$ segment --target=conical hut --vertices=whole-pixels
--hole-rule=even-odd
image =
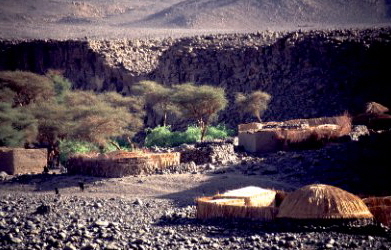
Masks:
[[[369,219],[373,217],[365,203],[358,197],[348,192],[333,186],[321,184],[314,184],[305,186],[287,195],[285,199],[282,202],[276,218],[305,219]]]
[[[389,110],[388,108],[378,103],[374,102],[370,102],[366,104],[365,111],[364,113],[359,114],[353,118],[353,124],[358,125],[366,125],[368,128],[378,130],[386,130],[390,128],[391,128],[391,115],[386,113],[390,111]]]
[[[378,115],[383,114],[389,111],[390,110],[386,107],[378,103],[374,102],[369,102],[365,104],[367,105],[366,106],[365,113],[374,115]]]

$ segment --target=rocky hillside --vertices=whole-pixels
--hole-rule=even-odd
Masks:
[[[116,38],[177,36],[233,31],[247,32],[267,29],[278,30],[290,30],[299,28],[352,27],[371,27],[375,25],[390,24],[391,20],[391,0],[356,0],[352,1],[340,0],[179,0],[113,0],[109,1],[101,0],[78,0],[74,1],[64,0],[2,0],[0,7],[0,38],[70,39],[81,38]]]
[[[310,1],[296,0],[285,1],[277,0],[190,0],[183,1],[159,12],[148,16],[138,23],[150,26],[161,27],[212,28],[216,28],[223,29],[228,27],[238,29],[256,29],[262,27],[294,27],[306,25],[312,26],[370,23],[386,22],[390,16],[388,10],[390,7],[386,1],[375,1],[371,0],[351,1],[321,0],[314,0]]]
[[[366,101],[375,101],[391,107],[389,96],[391,91],[389,71],[391,54],[391,28],[362,29],[314,31],[278,32],[269,31],[245,34],[231,34],[200,36],[194,36],[190,38],[146,40],[141,39],[65,41],[46,40],[22,41],[4,41],[0,43],[0,69],[19,69],[42,73],[51,68],[64,70],[65,75],[73,81],[76,88],[98,90],[115,90],[125,94],[130,94],[130,86],[137,81],[145,79],[155,80],[165,84],[176,84],[193,81],[199,84],[211,84],[225,87],[230,98],[238,91],[248,92],[259,89],[268,92],[273,98],[269,109],[264,117],[267,121],[340,114],[346,111],[358,112]],[[228,109],[220,115],[220,119],[232,124],[239,122],[237,112],[231,104]],[[154,119],[149,119],[148,125],[154,126]]]

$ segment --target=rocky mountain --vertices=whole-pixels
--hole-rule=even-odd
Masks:
[[[311,26],[376,23],[389,21],[390,13],[390,5],[385,1],[364,0],[360,1],[322,0],[313,0],[309,1],[303,0],[208,0],[187,0],[174,5],[159,12],[151,15],[144,19],[144,24],[156,27],[175,27],[196,28],[200,29],[205,28],[255,29],[270,28],[296,28],[302,26]]]
[[[71,1],[65,0],[33,0],[29,1],[17,0],[2,0],[0,6],[0,38],[51,38],[58,39],[81,38],[109,38],[165,36],[182,36],[196,33],[200,34],[233,31],[249,31],[270,29],[275,30],[290,30],[294,29],[355,26],[368,26],[390,24],[391,12],[391,0],[241,0],[162,0],[158,1],[148,0],[114,0],[110,1],[98,0]]]

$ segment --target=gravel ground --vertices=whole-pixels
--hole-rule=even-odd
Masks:
[[[341,225],[308,222],[300,224],[284,221],[265,222],[242,220],[230,221],[216,220],[202,221],[195,218],[196,208],[194,202],[195,197],[214,194],[218,192],[250,185],[289,191],[310,183],[324,183],[336,185],[353,192],[363,180],[352,170],[358,166],[346,164],[354,159],[346,156],[350,153],[350,144],[333,144],[321,149],[271,153],[259,156],[237,153],[237,163],[227,165],[209,164],[197,166],[198,170],[191,173],[174,169],[170,172],[144,176],[131,176],[120,178],[104,178],[75,175],[53,174],[25,175],[14,177],[7,176],[0,183],[0,249],[289,249],[391,249],[391,234],[388,229],[373,222],[358,222]],[[79,187],[80,183],[84,184],[84,192]],[[55,188],[59,188],[59,194],[55,194]]]
[[[89,197],[81,195],[57,196],[53,194],[15,194],[10,195],[0,194],[0,205],[0,249],[7,249],[283,249],[287,248],[310,249],[390,249],[391,245],[390,239],[378,227],[368,226],[359,231],[348,228],[344,231],[339,230],[293,231],[284,229],[271,224],[257,222],[241,221],[230,222],[216,221],[203,222],[195,219],[195,206],[181,206],[166,199],[137,198],[129,199],[116,197],[106,198]]]

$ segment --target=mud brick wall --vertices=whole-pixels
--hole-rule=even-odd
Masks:
[[[17,174],[40,173],[44,170],[43,169],[47,164],[47,149],[38,149],[8,148],[0,148],[0,171],[4,171],[8,174],[13,175]]]

